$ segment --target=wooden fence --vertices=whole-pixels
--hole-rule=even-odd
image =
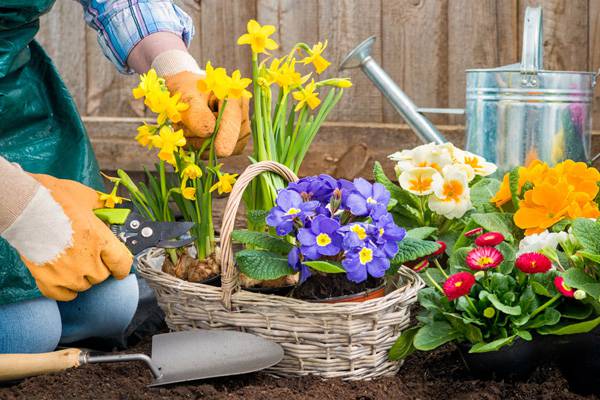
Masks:
[[[465,68],[494,67],[517,62],[520,58],[523,14],[526,5],[539,4],[544,7],[544,59],[546,69],[585,71],[600,68],[600,0],[238,0],[181,0],[176,2],[193,17],[197,32],[190,50],[202,65],[208,60],[230,69],[239,68],[248,75],[250,59],[249,48],[235,45],[237,37],[243,33],[248,19],[253,18],[279,27],[275,37],[284,51],[297,41],[311,43],[326,39],[330,42],[326,53],[335,70],[346,53],[367,36],[377,35],[373,56],[418,105],[424,107],[463,107],[465,95]],[[81,8],[73,1],[58,0],[52,11],[44,17],[38,38],[56,62],[74,96],[87,125],[102,166],[108,169],[119,167],[136,170],[149,160],[132,139],[136,127],[146,114],[142,104],[130,96],[137,77],[120,75],[101,53],[94,32],[84,25]],[[329,172],[348,177],[368,173],[372,159],[381,159],[398,148],[416,145],[417,141],[401,119],[360,71],[346,73],[355,82],[320,133],[305,163],[303,173]],[[463,144],[463,118],[438,116],[432,118],[456,144]],[[228,159],[229,168],[239,169],[246,163],[245,156]],[[595,104],[596,122],[600,121],[600,102],[597,94]]]

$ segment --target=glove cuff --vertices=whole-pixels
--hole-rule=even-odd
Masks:
[[[171,76],[184,71],[187,71],[198,74],[204,74],[204,71],[199,66],[195,59],[186,51],[175,49],[177,50],[169,50],[161,53],[152,61],[151,68],[155,69],[158,75],[163,77],[167,76]]]

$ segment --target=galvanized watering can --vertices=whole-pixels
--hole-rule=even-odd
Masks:
[[[522,55],[521,63],[490,69],[471,69],[466,71],[466,109],[418,109],[415,105],[369,54],[376,37],[371,37],[350,52],[342,62],[340,69],[359,67],[383,94],[423,142],[443,143],[447,140],[422,113],[437,112],[456,114],[466,113],[466,149],[482,156],[498,165],[499,172],[503,173],[518,165],[525,165],[535,158],[553,164],[566,159],[581,161],[591,161],[591,117],[593,90],[596,82],[596,74],[589,72],[548,71],[543,69],[542,7],[527,7],[525,15]]]

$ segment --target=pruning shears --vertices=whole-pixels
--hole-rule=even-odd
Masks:
[[[103,208],[94,210],[95,215],[109,226],[111,230],[128,248],[135,256],[150,247],[175,248],[183,247],[193,242],[194,238],[188,235],[188,231],[194,226],[194,222],[161,222],[149,221],[133,210],[126,208]]]

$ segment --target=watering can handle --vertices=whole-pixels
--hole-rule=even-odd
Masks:
[[[542,7],[527,7],[525,12],[523,38],[522,56],[520,70],[522,75],[527,75],[532,76],[536,75],[539,70],[543,69],[543,34]],[[522,76],[525,80],[528,77]],[[536,85],[535,80],[533,83]]]

